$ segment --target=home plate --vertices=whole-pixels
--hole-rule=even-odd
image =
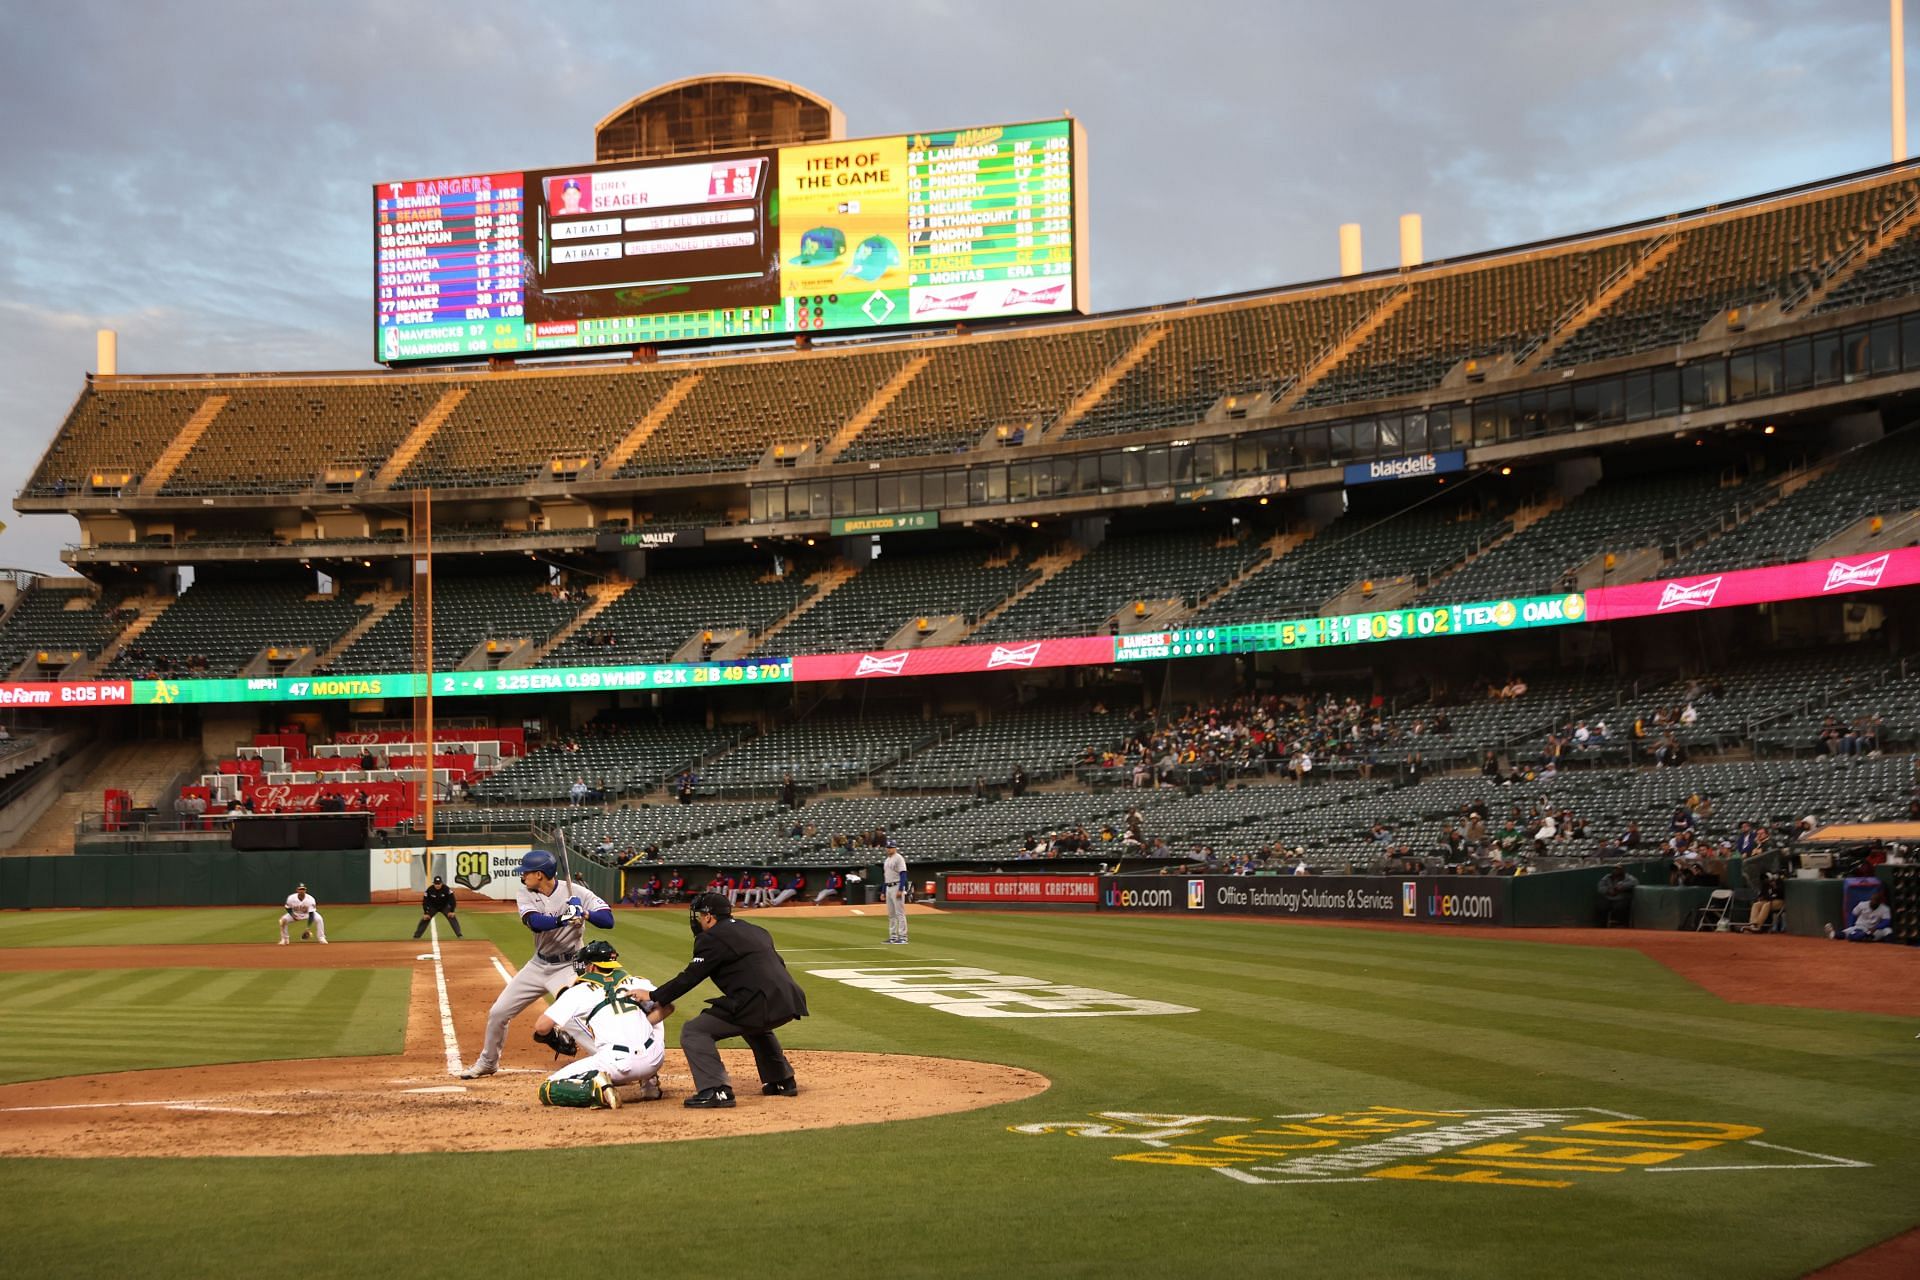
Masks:
[[[440,1094],[463,1093],[469,1092],[467,1087],[462,1085],[447,1085],[445,1086],[430,1086],[409,1088],[400,1091],[413,1094]]]

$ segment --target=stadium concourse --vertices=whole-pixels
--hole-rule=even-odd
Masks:
[[[1912,548],[1920,541],[1920,166],[1898,164],[1649,221],[1447,261],[1152,309],[761,347],[636,348],[628,361],[398,369],[377,374],[89,375],[17,501],[79,522],[69,577],[13,574],[0,627],[11,710],[0,840],[19,853],[204,847],[227,840],[241,813],[366,812],[379,842],[418,843],[431,784],[437,837],[497,846],[555,830],[643,896],[649,880],[811,876],[871,868],[893,841],[917,868],[1047,862],[1254,871],[1488,873],[1664,857],[1662,876],[1754,895],[1806,831],[1832,821],[1920,819],[1914,769],[1920,722]],[[439,697],[430,744],[412,702],[430,670]],[[415,584],[417,562],[432,566],[431,646]],[[431,558],[411,499],[432,491]]]

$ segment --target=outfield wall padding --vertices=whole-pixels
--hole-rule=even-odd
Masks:
[[[303,881],[322,906],[370,901],[365,850],[258,851],[243,853],[225,849],[192,853],[22,857],[0,858],[0,908],[258,905],[280,903]]]

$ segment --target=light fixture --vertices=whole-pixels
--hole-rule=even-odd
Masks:
[[[1512,473],[1510,466],[1502,466],[1499,473],[1503,476],[1510,476]]]
[[[1767,435],[1771,435],[1775,433],[1776,429],[1773,424],[1768,424],[1763,429],[1763,434]]]

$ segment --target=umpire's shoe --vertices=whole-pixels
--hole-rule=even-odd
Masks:
[[[687,1108],[703,1109],[732,1108],[737,1105],[733,1090],[726,1086],[717,1086],[700,1091],[685,1099],[683,1106]]]
[[[761,1091],[763,1095],[789,1097],[797,1095],[799,1091],[795,1077],[789,1077],[782,1081],[763,1084]]]

